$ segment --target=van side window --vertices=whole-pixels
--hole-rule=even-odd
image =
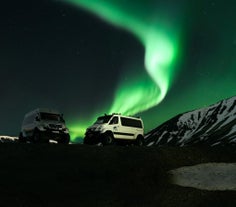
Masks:
[[[118,124],[118,117],[113,117],[109,124],[110,125],[114,124]]]
[[[133,119],[132,119],[121,117],[121,123],[123,126],[127,126],[132,127],[142,128],[142,126],[141,121]]]
[[[28,124],[32,123],[33,119],[34,121],[34,116],[32,115],[30,115],[26,117],[25,118],[23,122],[24,124]]]

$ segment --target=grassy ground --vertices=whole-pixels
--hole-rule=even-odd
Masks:
[[[165,207],[192,206],[236,206],[236,191],[206,191],[189,188],[180,187],[169,183],[167,171],[178,167],[208,162],[236,162],[236,149],[232,148],[186,148],[126,147],[119,146],[99,147],[95,146],[42,144],[38,145],[30,144],[0,144],[0,207],[7,206],[25,207],[44,206],[56,207],[65,206],[78,206],[85,207],[89,206],[114,207],[148,207],[161,206]]]

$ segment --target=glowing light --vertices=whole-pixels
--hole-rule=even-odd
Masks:
[[[160,94],[156,104],[164,98],[170,85],[171,77],[172,70],[171,65],[174,59],[176,50],[175,49],[172,42],[164,35],[158,33],[152,32],[151,31],[150,35],[147,40],[146,47],[145,63],[147,70],[149,74],[160,88]]]
[[[150,81],[142,77],[130,78],[128,82],[121,81],[121,82],[115,94],[114,100],[109,112],[118,112],[124,114],[130,114],[132,115],[146,110],[160,103],[164,99],[171,84],[175,70],[174,64],[178,49],[178,36],[177,31],[173,32],[173,28],[170,28],[169,24],[166,24],[161,21],[162,16],[155,12],[151,14],[152,18],[148,15],[148,11],[143,12],[142,2],[137,0],[134,4],[116,0],[104,1],[106,0],[69,0],[67,1],[73,5],[81,7],[95,14],[106,21],[111,23],[128,31],[135,35],[142,43],[145,49],[145,68],[150,77]]]
[[[132,115],[137,113],[143,110],[145,110],[155,105],[156,101],[153,97],[158,97],[160,92],[160,90],[156,87],[155,83],[146,76],[143,76],[145,75],[130,79],[124,82],[123,83],[118,89],[115,95],[115,99],[109,112],[109,113],[118,112],[122,112],[122,114],[128,115]],[[138,105],[133,104],[138,102]]]
[[[76,140],[75,139],[75,138],[82,137],[84,136],[85,132],[87,126],[84,125],[84,126],[79,125],[80,126],[76,126],[77,125],[73,126],[70,126],[70,136],[72,141]],[[78,125],[78,123],[76,124]]]

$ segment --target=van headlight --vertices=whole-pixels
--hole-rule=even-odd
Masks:
[[[46,123],[42,124],[42,126],[44,129],[48,129],[49,128],[48,124],[44,124]]]
[[[97,131],[102,131],[103,129],[103,127],[102,126],[98,126],[96,130]]]
[[[69,133],[69,129],[68,128],[64,128],[62,129],[65,133]]]

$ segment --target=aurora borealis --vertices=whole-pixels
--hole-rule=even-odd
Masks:
[[[127,115],[134,115],[149,109],[158,104],[164,99],[169,88],[174,75],[176,66],[174,64],[175,59],[178,52],[178,46],[179,42],[178,38],[179,34],[178,33],[179,29],[175,29],[173,25],[165,25],[162,21],[167,21],[159,14],[158,10],[155,9],[150,20],[145,11],[143,15],[143,4],[147,4],[145,2],[139,1],[135,3],[128,3],[125,1],[119,1],[115,0],[111,1],[100,1],[92,0],[88,1],[78,0],[69,0],[69,2],[76,6],[81,6],[86,9],[95,13],[101,18],[134,34],[142,43],[145,49],[145,68],[151,80],[145,80],[145,77],[140,76],[135,78],[134,77],[138,75],[132,74],[128,83],[121,82],[116,92],[112,106],[108,113],[112,113],[116,112]],[[132,10],[132,4],[137,6],[136,10]]]
[[[43,0],[37,3],[29,0],[17,1],[2,3],[3,11],[0,19],[2,44],[0,48],[1,88],[2,99],[1,106],[1,113],[3,118],[0,124],[0,130],[2,134],[17,135],[20,128],[20,124],[25,113],[37,107],[47,107],[56,108],[63,112],[71,132],[73,139],[83,136],[85,129],[101,114],[114,112],[126,114],[137,114],[143,118],[146,132],[152,129],[177,114],[212,104],[219,100],[235,95],[236,39],[235,15],[236,4],[233,0],[228,2],[201,0],[197,2],[166,0],[140,0],[133,2],[122,0]]]
[[[118,111],[118,112],[126,114],[134,114],[146,110],[162,101],[168,90],[174,71],[173,63],[176,55],[178,42],[177,37],[178,36],[177,31],[172,32],[167,26],[174,27],[174,25],[164,25],[161,21],[162,17],[159,15],[158,10],[154,11],[158,13],[152,13],[152,19],[147,18],[146,13],[143,16],[143,9],[142,5],[148,3],[143,1],[138,1],[134,3],[127,3],[127,1],[119,1],[115,0],[111,1],[107,1],[99,0],[101,1],[91,0],[87,1],[79,0],[68,0],[75,5],[82,6],[87,9],[92,11],[105,20],[117,26],[119,26],[134,34],[143,44],[145,48],[145,65],[147,72],[156,84],[156,86],[152,85],[150,87],[142,86],[142,83],[135,86],[135,89],[131,91],[125,88],[115,97],[114,104],[110,112]],[[146,98],[145,105],[142,97],[149,93],[150,96]],[[135,10],[131,9],[133,4],[137,4],[137,9]],[[150,94],[148,89],[151,88],[152,93]],[[126,104],[123,103],[125,99]],[[168,20],[164,20],[164,22]]]

